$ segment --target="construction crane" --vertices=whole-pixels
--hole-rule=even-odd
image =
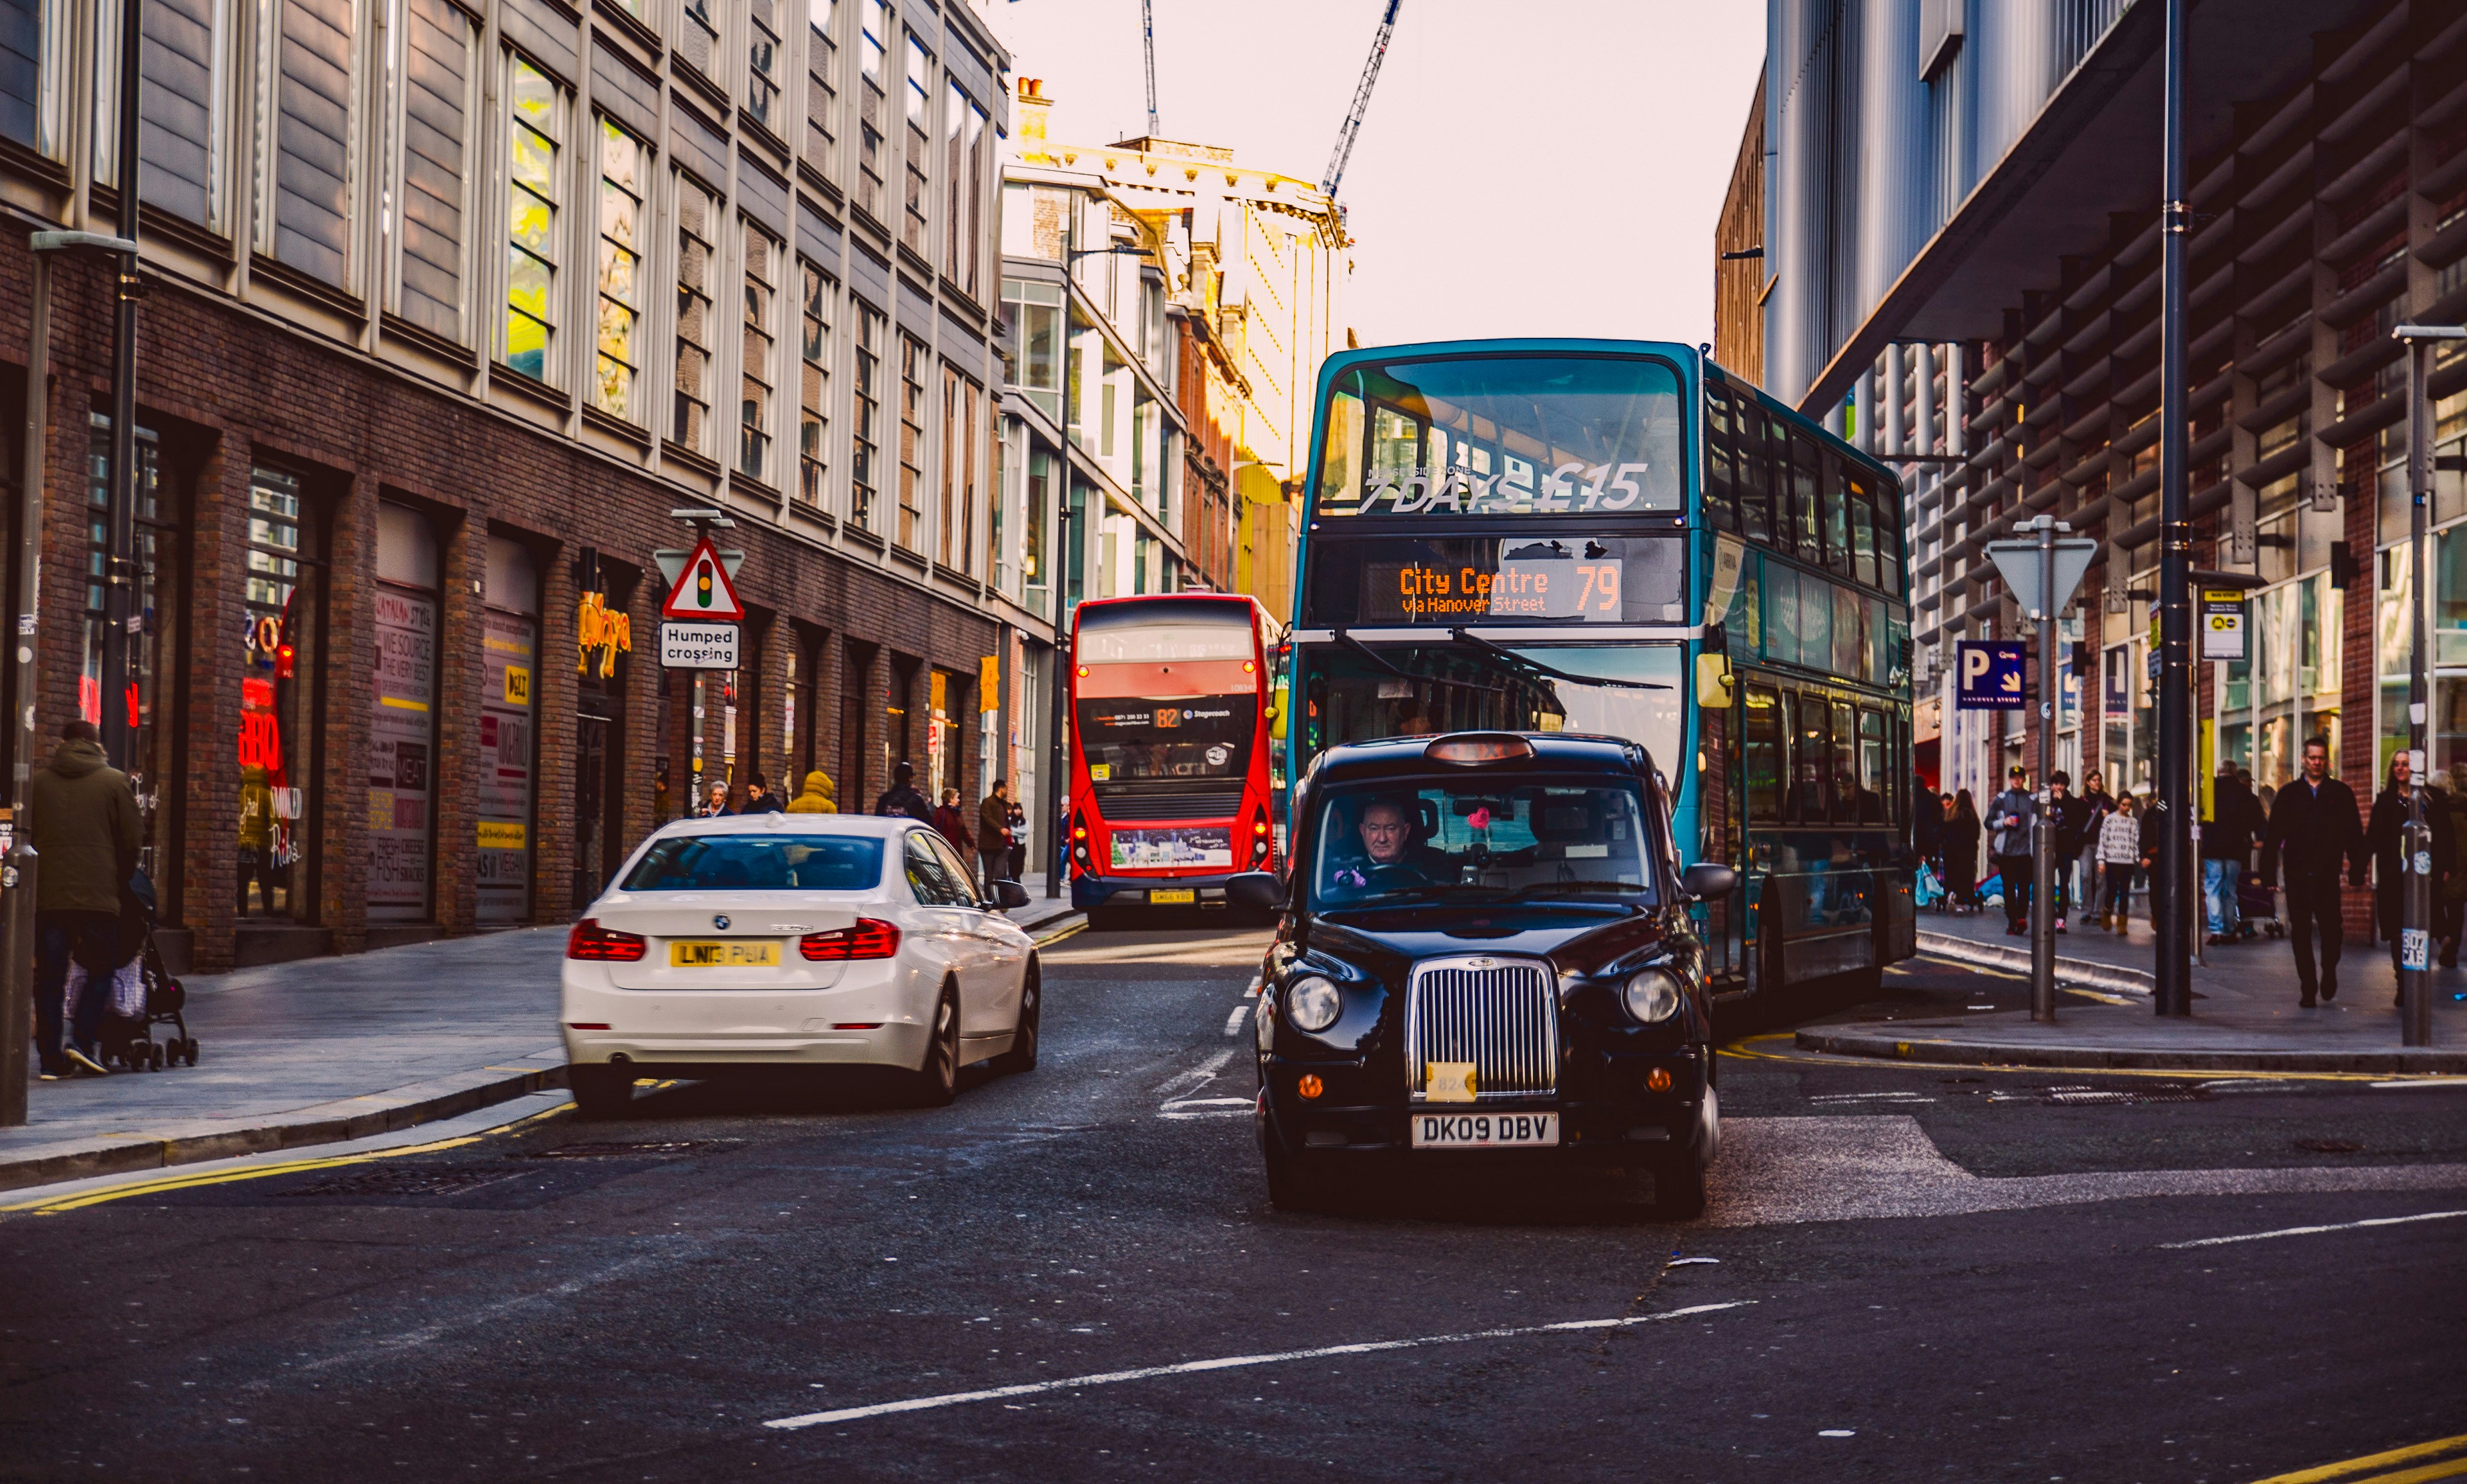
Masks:
[[[1142,0],[1145,70],[1148,136],[1152,139],[1160,135],[1161,129],[1159,121],[1153,31],[1153,0]]]
[[[1322,186],[1323,192],[1333,201],[1365,117],[1369,101],[1377,79],[1393,31],[1400,0],[1388,0],[1384,17],[1376,33],[1369,56],[1341,131]]]

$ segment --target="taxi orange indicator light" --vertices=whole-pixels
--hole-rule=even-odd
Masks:
[[[1470,765],[1534,756],[1534,749],[1527,738],[1511,733],[1482,733],[1441,738],[1431,743],[1425,750],[1425,755],[1430,761]]]
[[[1664,1091],[1668,1090],[1673,1082],[1668,1068],[1656,1067],[1650,1070],[1646,1079],[1648,1088],[1655,1091]]]
[[[1300,1078],[1297,1087],[1298,1093],[1305,1100],[1315,1099],[1321,1096],[1324,1090],[1324,1082],[1319,1075],[1306,1073]]]

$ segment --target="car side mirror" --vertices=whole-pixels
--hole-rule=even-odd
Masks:
[[[1682,876],[1682,887],[1692,896],[1702,900],[1726,896],[1735,889],[1738,883],[1738,874],[1734,867],[1719,863],[1700,862],[1685,867]]]
[[[1225,890],[1228,901],[1237,907],[1259,912],[1282,912],[1286,904],[1285,885],[1276,873],[1264,871],[1248,871],[1234,874],[1227,879]]]
[[[1029,891],[1015,880],[998,880],[992,883],[992,903],[999,910],[1012,910],[1028,906],[1031,900]]]

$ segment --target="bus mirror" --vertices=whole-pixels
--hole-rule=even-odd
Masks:
[[[1728,656],[1720,653],[1708,653],[1697,656],[1696,680],[1697,703],[1701,708],[1728,710],[1733,703],[1733,679]]]

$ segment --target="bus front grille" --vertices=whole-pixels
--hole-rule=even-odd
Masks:
[[[1551,972],[1544,962],[1526,959],[1473,957],[1425,961],[1414,969],[1406,1005],[1406,1055],[1410,1098],[1424,1101],[1432,1063],[1471,1063],[1475,1068],[1474,1085],[1478,1099],[1555,1093],[1558,1052],[1555,991]]]
[[[1239,809],[1242,798],[1241,789],[1166,789],[1153,791],[1120,787],[1110,788],[1098,784],[1095,795],[1107,822],[1145,822],[1232,819]]]

